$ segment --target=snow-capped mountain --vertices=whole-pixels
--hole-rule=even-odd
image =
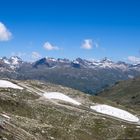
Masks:
[[[22,61],[22,59],[16,56],[13,56],[9,58],[5,57],[0,58],[0,67],[5,67],[13,69],[18,68],[24,63],[32,65],[33,68],[35,68],[43,66],[50,68],[54,67],[71,67],[76,68],[93,69],[119,69],[124,71],[128,71],[130,69],[140,70],[140,64],[134,64],[134,65],[123,62],[122,61],[114,62],[109,59],[105,58],[101,60],[89,60],[78,58],[74,60],[65,59],[59,58],[58,59],[52,58],[42,58],[32,63]]]
[[[22,63],[23,62],[22,59],[16,56],[12,56],[11,58],[10,56],[9,62],[13,65],[18,65]]]
[[[22,59],[16,56],[13,56],[9,58],[5,57],[0,58],[0,66],[1,70],[3,68],[10,70],[11,69],[15,70],[14,69],[19,67],[20,65],[21,63],[22,65],[22,61],[23,63]]]
[[[106,58],[105,58],[101,60],[87,60],[79,58],[73,60],[58,58],[59,59],[51,58],[43,58],[31,63],[22,61],[19,57],[13,56],[15,57],[8,58],[4,57],[0,59],[0,77],[6,77],[18,79],[33,79],[47,81],[53,83],[62,85],[74,88],[91,94],[99,91],[111,85],[120,80],[131,79],[140,76],[140,64],[128,64],[124,62],[118,61],[120,62],[114,62]]]
[[[37,67],[42,65],[46,65],[47,67],[60,66],[67,66],[77,68],[91,68],[95,69],[100,68],[107,69],[105,68],[112,69],[120,69],[125,70],[129,69],[130,65],[132,67],[131,65],[124,62],[114,62],[106,58],[101,60],[91,60],[91,61],[89,60],[78,58],[74,60],[62,59],[58,58],[60,59],[48,58],[43,58],[33,63],[34,66]]]
[[[66,66],[71,64],[71,61],[67,59],[63,59],[59,58],[58,59],[52,58],[43,58],[37,61],[32,64],[34,68],[35,67],[36,68],[41,66],[45,66],[50,68],[55,66],[59,67],[57,66]]]

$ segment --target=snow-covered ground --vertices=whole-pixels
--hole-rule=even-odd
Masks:
[[[4,114],[0,114],[1,116],[9,120],[10,118],[8,115]]]
[[[48,93],[44,93],[43,96],[48,99],[55,99],[60,100],[71,103],[76,105],[80,105],[82,104],[77,101],[62,93],[56,92],[46,92]]]
[[[124,110],[120,109],[107,105],[102,105],[98,104],[100,105],[90,106],[90,108],[100,113],[108,115],[121,119],[132,122],[139,122],[139,118],[128,112]]]
[[[3,88],[8,88],[19,89],[23,89],[23,88],[9,81],[4,80],[0,80],[0,87]]]

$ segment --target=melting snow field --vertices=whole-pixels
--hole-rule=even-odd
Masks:
[[[0,80],[0,87],[3,88],[8,88],[19,89],[23,89],[23,88],[9,81],[4,80]]]
[[[120,109],[107,105],[96,105],[94,106],[90,106],[90,108],[100,113],[101,113],[115,117],[121,119],[132,122],[139,122],[139,118],[124,110]]]
[[[48,99],[56,99],[60,100],[71,103],[77,105],[81,105],[81,103],[80,103],[66,95],[62,94],[64,93],[54,92],[48,92],[43,95],[43,96]]]

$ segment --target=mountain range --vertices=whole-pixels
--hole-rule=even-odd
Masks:
[[[79,58],[78,58],[74,60],[65,59],[57,58],[59,59],[51,58],[42,58],[34,62],[27,62],[16,56],[13,56],[9,58],[4,57],[0,59],[0,78],[8,78],[22,80],[40,80],[69,87],[82,91],[89,94],[94,94],[101,91],[103,89],[107,87],[112,86],[116,82],[122,80],[131,79],[135,77],[140,76],[140,64],[129,64],[125,62],[120,61],[118,62],[114,62],[106,58],[96,61],[98,60],[87,60]]]

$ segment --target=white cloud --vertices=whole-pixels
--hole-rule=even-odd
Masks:
[[[82,48],[85,49],[89,50],[92,49],[93,45],[93,41],[90,39],[85,39],[83,43],[82,44]]]
[[[93,47],[98,48],[99,46],[99,44],[95,41],[94,41],[91,39],[85,39],[82,44],[82,48],[84,49],[91,50]]]
[[[58,47],[53,45],[49,42],[45,42],[45,44],[43,46],[46,50],[50,51],[55,50],[59,50],[59,48]]]
[[[136,64],[140,63],[140,57],[130,56],[128,56],[128,61],[132,62],[130,63],[135,63]]]
[[[37,52],[32,52],[31,56],[33,60],[34,59],[38,59],[42,56]]]
[[[0,41],[7,41],[11,39],[12,35],[12,34],[1,21],[0,23]]]

